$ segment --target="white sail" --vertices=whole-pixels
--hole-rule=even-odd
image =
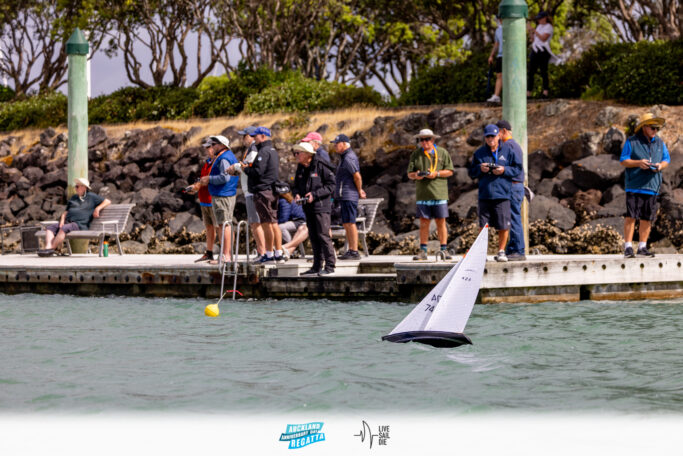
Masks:
[[[425,328],[426,331],[439,331],[459,333],[463,332],[473,308],[481,283],[486,262],[486,256],[488,245],[488,229],[486,226],[480,233],[464,259],[460,263],[460,267],[455,275],[446,288],[441,299],[441,303],[434,311]]]
[[[438,305],[442,298],[452,278],[460,266],[461,262],[458,262],[446,275],[398,325],[392,330],[390,334],[402,333],[402,332],[423,330],[432,316],[434,310]]]

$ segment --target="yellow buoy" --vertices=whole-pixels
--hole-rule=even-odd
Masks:
[[[211,317],[218,317],[220,313],[219,309],[218,304],[210,304],[205,307],[205,315]]]

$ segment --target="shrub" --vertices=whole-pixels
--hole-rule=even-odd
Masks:
[[[370,88],[360,88],[323,80],[309,79],[297,72],[290,73],[284,82],[267,88],[258,93],[255,93],[248,98],[245,107],[245,112],[252,113],[295,112],[301,111],[306,112],[349,107],[355,104],[375,105],[382,105],[381,95]]]
[[[12,100],[15,96],[15,91],[9,87],[8,86],[0,85],[0,102],[6,102]]]
[[[67,123],[67,108],[68,102],[66,96],[58,92],[52,92],[33,96],[22,100],[11,102],[0,103],[0,131],[9,131],[29,127],[44,128],[50,126],[55,126]]]
[[[197,89],[162,86],[145,89],[136,87],[126,87],[118,90],[108,95],[103,95],[90,100],[89,105],[89,120],[90,124],[113,123],[122,123],[141,120],[183,119],[192,116],[192,106],[197,100]]]

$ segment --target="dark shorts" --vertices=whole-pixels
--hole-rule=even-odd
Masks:
[[[494,70],[495,73],[502,73],[502,57],[497,57],[495,61],[495,65]]]
[[[61,228],[64,233],[67,234],[72,231],[79,231],[80,229],[77,223],[73,222],[69,222],[71,223],[65,223]],[[53,224],[46,227],[46,230],[50,231],[54,234],[56,235],[58,233],[59,229],[59,225],[57,224]]]
[[[632,218],[638,220],[654,221],[656,217],[658,208],[657,201],[657,195],[652,195],[627,192],[626,195],[626,212],[625,217]]]
[[[277,215],[278,199],[270,189],[253,194],[253,199],[255,208],[261,223],[277,223]]]
[[[352,201],[340,200],[341,216],[341,220],[342,224],[351,223],[355,223],[356,221],[358,210],[358,201]]]
[[[511,217],[510,200],[504,199],[480,199],[478,204],[479,222],[480,227],[484,227],[486,224],[498,230],[506,230],[510,229],[511,221]]]
[[[423,204],[417,203],[416,217],[424,219],[444,219],[448,217],[448,208],[447,203],[436,204],[434,205]]]

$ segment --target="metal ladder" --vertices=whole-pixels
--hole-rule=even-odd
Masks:
[[[243,275],[248,275],[250,262],[249,245],[249,235],[248,222],[244,220],[238,222],[236,228],[232,226],[232,222],[224,222],[221,228],[221,245],[219,255],[219,260],[218,265],[221,272],[221,289],[219,302],[223,299],[224,293],[224,285],[226,276],[233,276],[232,300],[235,300],[236,292],[237,276],[239,275],[238,258],[241,231],[244,227],[245,237],[246,262]],[[231,229],[231,250],[232,262],[224,262],[222,252],[225,239],[225,229],[228,223],[230,223]]]

